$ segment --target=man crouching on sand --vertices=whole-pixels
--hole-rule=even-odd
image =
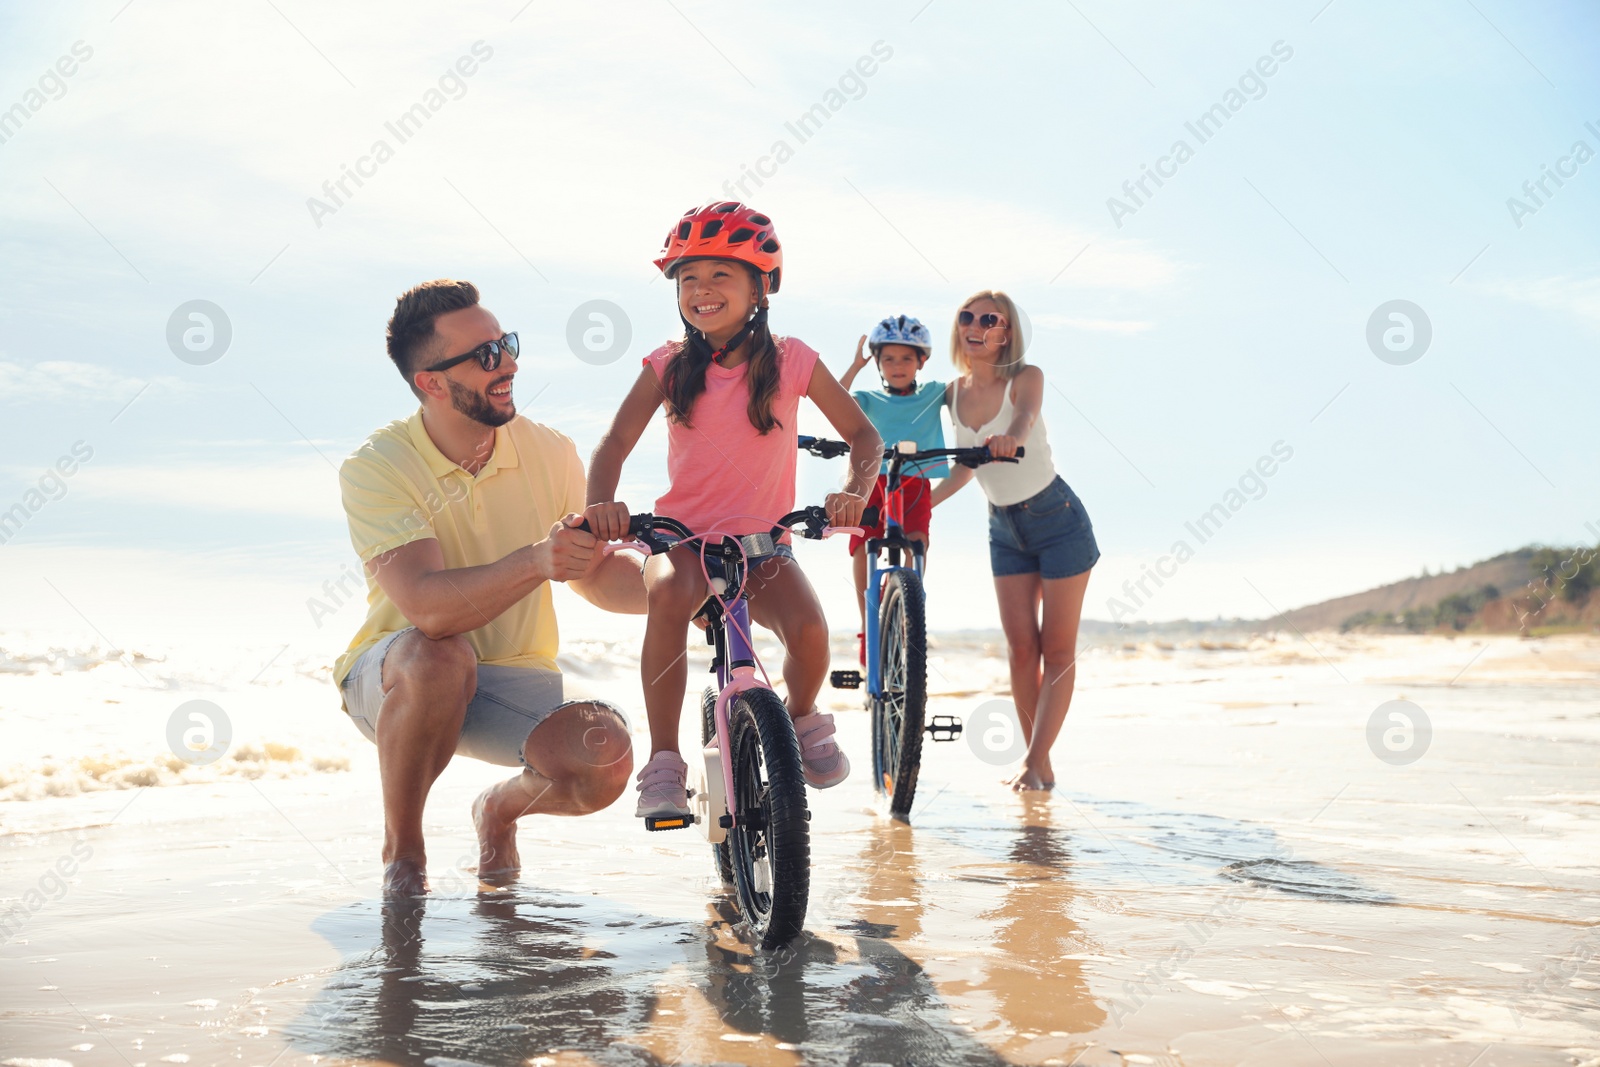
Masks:
[[[550,583],[561,580],[603,610],[643,614],[647,607],[640,564],[626,555],[605,556],[595,537],[577,528],[585,502],[585,469],[572,440],[517,414],[511,393],[519,344],[479,302],[478,290],[468,282],[441,280],[418,285],[400,297],[388,326],[387,352],[422,405],[416,413],[377,430],[341,467],[340,484],[352,541],[367,570],[368,617],[334,670],[348,716],[378,748],[385,820],[385,894],[403,897],[427,892],[422,813],[431,786],[455,753],[522,770],[477,797],[472,810],[480,844],[479,878],[517,872],[516,819],[529,814],[584,815],[615,802],[627,784],[633,763],[627,723],[619,710],[601,701],[564,701]]]

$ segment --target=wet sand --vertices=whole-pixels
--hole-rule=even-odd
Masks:
[[[698,835],[642,832],[627,800],[594,817],[524,824],[524,879],[501,892],[477,885],[467,803],[499,770],[459,760],[439,783],[427,815],[434,894],[422,907],[380,904],[375,761],[358,749],[351,772],[118,791],[1,804],[0,871],[8,904],[39,891],[0,957],[0,1062],[23,1064],[536,1064],[1327,1064],[1549,1065],[1600,1062],[1600,639],[1362,638],[1317,635],[1217,648],[1108,647],[1084,654],[1079,697],[1056,751],[1057,793],[1015,797],[966,741],[928,746],[912,827],[880,816],[866,776],[866,717],[842,712],[840,730],[859,770],[843,787],[813,796],[813,889],[806,936],[789,950],[759,955],[743,942]],[[932,680],[935,711],[962,715],[1003,690],[1003,669],[980,649],[945,641]],[[1379,704],[1403,697],[1424,708],[1433,726],[1429,749],[1409,765],[1385,763],[1368,745],[1367,722]],[[61,890],[47,872],[65,856],[76,865]]]

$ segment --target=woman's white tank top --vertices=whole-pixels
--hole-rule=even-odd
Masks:
[[[1015,463],[989,463],[976,468],[976,478],[992,506],[1003,507],[1022,502],[1038,494],[1054,481],[1056,474],[1042,412],[1036,418],[1024,446],[1024,456]],[[951,413],[958,447],[981,446],[989,436],[1004,433],[1014,417],[1010,393],[1015,384],[1014,380],[1007,382],[997,415],[975,431],[964,424],[959,414],[960,379],[956,378]]]

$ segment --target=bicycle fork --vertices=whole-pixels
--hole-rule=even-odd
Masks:
[[[697,789],[691,803],[696,813],[695,821],[710,844],[720,844],[726,840],[727,832],[737,824],[737,801],[733,778],[729,708],[738,695],[751,689],[765,687],[756,675],[755,658],[748,639],[750,625],[747,601],[741,596],[728,606],[722,629],[724,647],[720,649],[717,669],[720,686],[713,713],[714,737],[701,749],[704,768],[704,788]]]

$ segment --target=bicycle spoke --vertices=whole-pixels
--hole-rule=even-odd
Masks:
[[[905,683],[906,679],[905,648],[905,625],[903,613],[897,612],[893,615],[894,624],[888,627],[884,673],[884,765],[885,777],[891,783],[898,777],[902,752],[902,740],[905,715]]]

